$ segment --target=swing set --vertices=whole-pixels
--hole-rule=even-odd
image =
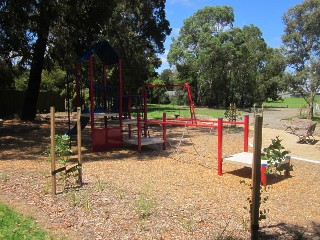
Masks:
[[[162,143],[164,151],[166,149],[167,141],[167,125],[174,126],[202,128],[217,129],[217,151],[218,171],[218,175],[222,175],[222,151],[223,129],[224,125],[243,125],[244,131],[244,142],[243,151],[248,152],[249,121],[249,115],[244,115],[244,121],[224,121],[221,117],[217,120],[211,120],[197,119],[196,116],[192,97],[189,84],[187,83],[175,85],[176,84],[164,85],[159,85],[147,84],[143,86],[143,103],[144,109],[143,120],[141,117],[139,112],[138,112],[136,124],[137,124],[137,138],[131,138],[126,141],[128,143],[137,145],[139,154],[142,150],[142,146],[151,144]],[[147,101],[148,98],[147,93],[147,89],[154,88],[160,88],[163,87],[185,87],[187,91],[189,103],[190,118],[182,118],[178,117],[172,118],[167,118],[166,113],[163,113],[162,120],[148,119],[147,114],[148,114]],[[162,138],[150,138],[147,133],[148,125],[152,124],[162,125]]]

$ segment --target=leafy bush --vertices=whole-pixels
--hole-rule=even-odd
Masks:
[[[266,148],[264,148],[261,157],[262,160],[267,160],[267,174],[277,174],[275,175],[281,174],[281,171],[293,171],[293,167],[292,165],[287,163],[286,158],[286,157],[290,152],[283,147],[281,143],[282,139],[281,141],[277,135],[275,139],[271,139],[272,143]]]

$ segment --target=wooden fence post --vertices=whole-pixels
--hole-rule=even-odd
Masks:
[[[261,170],[261,157],[262,135],[262,123],[263,119],[260,115],[256,115],[255,117],[254,124],[254,147],[252,167],[252,194],[251,198],[252,202],[251,209],[251,240],[255,240],[259,239],[259,219],[260,197],[260,192]]]
[[[53,107],[50,107],[51,130],[50,132],[51,142],[50,157],[51,155],[51,166],[52,184],[52,195],[56,195],[56,182],[55,165],[55,107],[51,106]]]

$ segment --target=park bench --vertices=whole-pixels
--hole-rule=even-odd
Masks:
[[[315,130],[317,123],[310,123],[307,127],[299,129],[294,132],[294,136],[295,135],[299,137],[299,141],[298,139],[297,143],[310,143],[315,141],[315,137],[314,139],[313,134]]]

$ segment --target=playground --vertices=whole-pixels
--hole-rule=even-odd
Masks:
[[[227,160],[228,156],[244,152],[253,153],[253,116],[247,114],[240,119],[213,119],[207,116],[196,116],[189,83],[174,85],[161,85],[143,84],[141,95],[124,93],[122,78],[122,59],[106,40],[89,47],[75,64],[75,69],[67,72],[67,94],[76,98],[68,97],[68,112],[56,113],[52,107],[50,114],[40,114],[36,122],[24,123],[14,119],[4,121],[0,134],[0,200],[26,215],[30,215],[53,234],[72,239],[250,239],[250,217],[249,210],[251,191],[250,185],[252,172],[251,163]],[[260,222],[261,236],[266,239],[310,239],[319,237],[320,229],[319,174],[320,166],[320,151],[319,134],[311,144],[297,144],[297,136],[284,131],[284,125],[278,124],[283,116],[289,117],[298,115],[283,108],[265,112],[262,134],[262,147],[268,147],[272,140],[278,136],[287,150],[291,151],[291,162],[286,164],[293,164],[295,170],[288,176],[268,176],[267,181],[261,180],[268,187],[261,189],[263,202],[260,208],[264,220]],[[162,119],[148,119],[148,104],[150,96],[162,87],[177,88],[185,93],[189,117],[163,113]],[[68,166],[56,167],[54,146],[56,141],[49,136],[68,134],[71,140],[70,145],[73,152],[67,162]],[[110,71],[117,73],[117,79],[107,79]],[[71,103],[74,99],[77,112],[72,110]],[[277,118],[270,117],[278,111]],[[96,69],[102,69],[99,76]],[[89,79],[84,78],[85,73],[89,75]],[[261,175],[265,173],[261,166]]]
[[[250,235],[249,212],[243,207],[249,207],[250,187],[240,181],[250,183],[251,169],[234,163],[223,162],[223,176],[217,176],[217,133],[209,129],[174,127],[167,127],[168,146],[167,150],[162,150],[162,144],[143,146],[141,153],[137,152],[137,146],[127,145],[121,148],[100,152],[92,152],[90,142],[90,125],[83,130],[83,186],[80,188],[71,183],[67,187],[60,183],[57,188],[57,194],[54,198],[50,193],[51,185],[50,163],[43,153],[45,148],[50,142],[50,123],[45,117],[38,122],[39,130],[25,131],[1,135],[1,157],[0,161],[1,189],[0,199],[24,214],[29,215],[52,233],[74,239],[214,239],[220,237],[232,237],[236,239],[248,239]],[[269,199],[260,207],[267,211],[267,218],[260,223],[261,230],[266,238],[276,238],[295,239],[302,235],[305,239],[318,238],[320,229],[319,198],[318,188],[320,164],[292,159],[294,170],[289,178],[270,178],[268,190],[262,194]],[[268,114],[264,114],[268,127],[263,129],[263,146],[270,145],[270,137],[278,135],[283,138],[284,145],[295,156],[320,162],[319,154],[320,148],[319,142],[313,145],[297,144],[294,135],[286,133],[278,126],[271,126]],[[223,156],[243,151],[243,131],[224,128]],[[67,127],[66,114],[56,115],[56,133],[63,133]],[[4,125],[24,125],[18,121],[5,121]],[[252,142],[252,125],[250,126],[249,142]],[[181,141],[178,151],[175,146]]]

